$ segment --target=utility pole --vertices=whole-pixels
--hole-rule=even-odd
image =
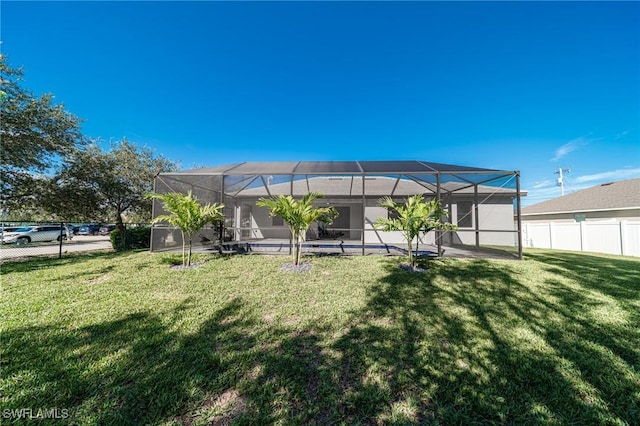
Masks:
[[[563,171],[564,173],[568,173],[572,170],[570,169],[562,169],[561,167],[553,174],[558,174],[559,176],[557,180],[557,185],[561,187],[561,195],[564,196],[564,186]]]

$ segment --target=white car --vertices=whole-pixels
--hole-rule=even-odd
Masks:
[[[1,238],[2,244],[14,243],[19,244],[24,244],[32,242],[55,241],[65,240],[67,237],[67,229],[65,228],[61,229],[59,225],[41,225],[37,226],[32,226],[22,227],[10,232],[3,232]]]

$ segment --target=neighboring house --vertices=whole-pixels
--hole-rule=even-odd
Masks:
[[[193,191],[198,198],[205,202],[223,202],[225,206],[225,226],[218,234],[206,237],[206,242],[220,238],[239,243],[249,243],[254,247],[284,241],[288,243],[289,230],[279,217],[270,217],[268,209],[256,206],[258,198],[289,194],[299,198],[310,191],[321,192],[324,196],[317,205],[334,205],[340,214],[331,226],[316,223],[306,235],[308,241],[334,240],[341,244],[356,247],[364,253],[366,248],[392,246],[405,247],[405,241],[398,232],[387,233],[373,229],[376,218],[393,214],[378,206],[378,200],[385,195],[401,203],[409,195],[422,194],[427,198],[439,198],[449,211],[449,220],[460,228],[457,232],[444,235],[436,241],[436,232],[431,233],[423,240],[422,244],[443,245],[466,245],[478,248],[483,245],[518,247],[518,227],[513,218],[514,200],[518,198],[519,172],[475,168],[417,161],[327,161],[321,162],[283,162],[243,163],[178,172],[162,173],[156,178],[155,191],[160,193]],[[154,227],[151,250],[162,250],[179,244],[179,238],[166,228]],[[154,217],[162,213],[160,204],[154,202]]]
[[[523,226],[523,243],[525,247],[546,248],[640,256],[640,178],[602,184],[523,208],[521,214]]]
[[[622,181],[605,183],[526,207],[522,209],[522,222],[574,222],[598,220],[640,220],[640,178]]]

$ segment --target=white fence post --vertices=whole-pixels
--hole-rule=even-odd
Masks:
[[[621,255],[626,255],[626,246],[625,242],[626,234],[626,221],[620,221],[619,223],[620,241],[620,245]]]
[[[550,249],[553,249],[553,222],[549,222],[549,243]]]
[[[584,251],[585,243],[585,236],[586,238],[585,231],[585,223],[586,222],[583,221],[579,222],[580,226],[580,250],[583,251]]]

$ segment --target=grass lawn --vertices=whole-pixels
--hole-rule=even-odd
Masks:
[[[310,257],[314,269],[305,273],[280,272],[279,267],[290,258],[275,256],[200,257],[207,262],[197,270],[169,270],[169,256],[144,252],[120,254],[108,253],[2,264],[1,422],[11,424],[10,409],[61,410],[71,424],[477,424],[640,424],[640,259],[529,249],[525,261],[448,259],[431,261],[426,273],[409,273],[398,268],[401,257]]]

